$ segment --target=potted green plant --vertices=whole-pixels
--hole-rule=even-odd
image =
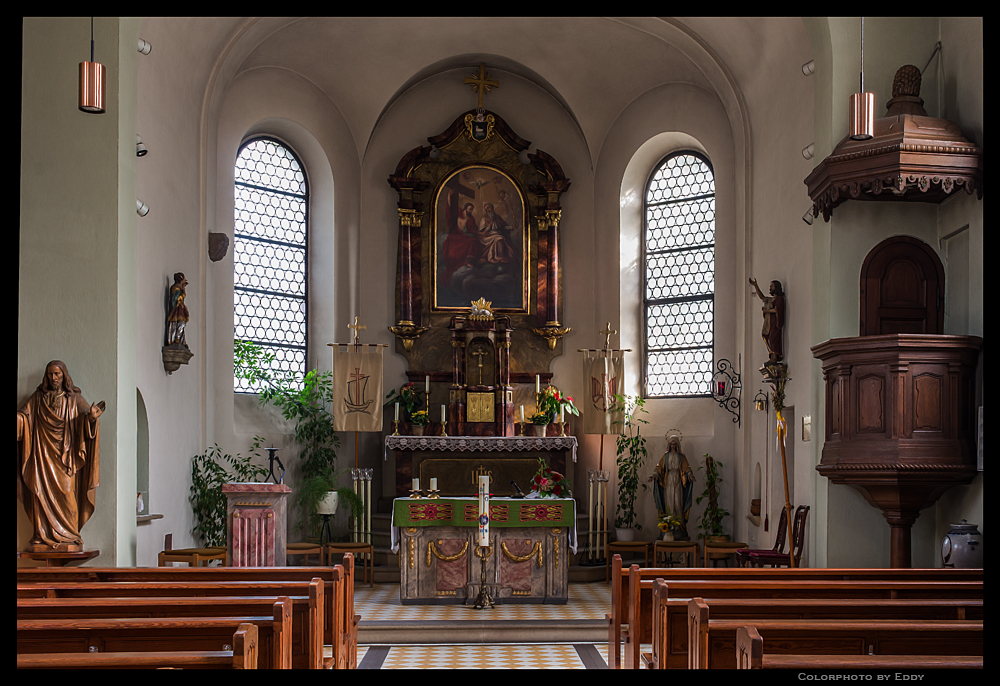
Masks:
[[[351,517],[356,518],[360,516],[363,510],[363,504],[359,496],[351,487],[338,485],[340,481],[346,474],[347,470],[339,470],[328,474],[317,474],[306,478],[296,489],[296,500],[301,512],[310,513],[309,532],[314,535],[322,525],[322,515],[334,515],[341,500],[347,502],[351,510]]]
[[[647,457],[645,439],[641,434],[641,425],[649,423],[639,415],[645,414],[644,399],[638,396],[615,394],[612,413],[622,413],[621,431],[617,438],[618,496],[615,523],[617,537],[619,541],[634,540],[634,531],[643,529],[641,525],[636,521],[635,502],[639,486],[645,491],[649,486],[640,480],[640,471]]]
[[[697,469],[705,471],[705,491],[695,499],[698,505],[706,498],[708,502],[699,522],[698,527],[701,531],[698,538],[703,538],[707,541],[726,541],[730,538],[724,531],[722,521],[724,517],[729,516],[729,512],[718,505],[718,486],[723,481],[719,470],[723,464],[706,453],[705,458],[705,464]]]
[[[548,413],[550,417],[550,422],[556,422],[561,412],[567,413],[579,416],[579,411],[576,407],[571,397],[563,393],[553,386],[549,385],[539,394],[537,402],[537,412],[542,413]]]
[[[538,412],[530,417],[529,420],[532,423],[535,435],[541,437],[545,437],[548,424],[551,422],[551,415],[547,412]]]
[[[430,420],[428,410],[418,410],[410,413],[410,419],[412,426],[412,433],[416,436],[422,436],[426,426]]]
[[[263,441],[261,437],[255,436],[248,455],[239,454],[233,455],[225,454],[216,443],[204,453],[194,456],[192,462],[192,483],[190,489],[190,500],[194,509],[195,527],[191,530],[208,547],[226,547],[227,517],[227,499],[221,487],[228,483],[252,483],[267,476],[267,469],[251,461],[255,458],[260,459],[259,448]]]
[[[412,413],[423,403],[419,393],[412,382],[409,382],[400,387],[398,392],[394,388],[386,395],[383,407],[387,408],[390,405],[397,404],[401,406],[403,410],[402,417],[396,417],[396,421],[410,422]]]

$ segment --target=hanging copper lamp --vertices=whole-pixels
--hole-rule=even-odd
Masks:
[[[861,55],[860,92],[851,95],[849,103],[849,135],[852,140],[867,140],[872,138],[874,134],[874,122],[875,100],[874,92],[864,92],[864,20],[862,16],[861,23]]]
[[[105,68],[102,64],[94,62],[93,17],[91,23],[91,61],[81,62],[79,66],[79,109],[85,113],[100,114],[105,113],[105,85],[106,81]]]

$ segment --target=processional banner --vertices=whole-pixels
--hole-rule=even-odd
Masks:
[[[617,434],[621,432],[622,412],[611,412],[614,405],[614,395],[624,393],[624,376],[623,351],[584,350],[583,365],[584,385],[587,390],[588,397],[584,404],[584,432],[591,434]]]
[[[383,380],[382,347],[376,344],[334,346],[333,351],[333,424],[336,431],[380,432],[382,428],[382,408]]]

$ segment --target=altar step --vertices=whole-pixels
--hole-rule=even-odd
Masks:
[[[484,618],[461,620],[361,620],[358,629],[358,644],[366,645],[490,644],[501,643],[599,643],[607,640],[607,623],[602,620],[560,620],[556,619],[514,620],[488,619],[491,609],[475,610],[471,606],[465,608],[469,614]]]

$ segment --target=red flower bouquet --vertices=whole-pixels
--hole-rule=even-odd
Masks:
[[[533,478],[532,487],[541,497],[567,498],[571,496],[570,486],[569,482],[563,474],[554,470],[545,463],[544,459],[539,458],[539,468]]]

